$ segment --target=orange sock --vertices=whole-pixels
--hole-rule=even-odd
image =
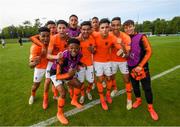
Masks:
[[[148,108],[153,108],[153,104],[148,104]]]
[[[72,100],[72,101],[77,102],[78,96],[80,94],[81,90],[82,89],[74,88],[74,94]]]
[[[132,98],[132,88],[131,83],[126,83],[126,90],[127,96],[127,100],[131,100]]]
[[[111,89],[112,85],[112,80],[108,80],[107,83],[107,90],[106,95],[110,96]]]
[[[84,91],[85,87],[84,82],[81,87],[81,96],[85,96],[85,92]]]
[[[52,91],[54,94],[55,87],[56,86],[52,85]]]
[[[89,83],[87,89],[85,90],[89,93],[91,91],[93,83]]]
[[[44,92],[44,100],[47,100],[48,98],[48,92]]]
[[[63,114],[63,108],[65,104],[65,99],[60,97],[58,99],[58,113]]]
[[[102,83],[98,82],[97,83],[97,87],[100,98],[100,101],[105,101],[103,93],[103,88]]]
[[[35,96],[36,94],[36,92],[35,91],[31,91],[31,96]]]
[[[113,90],[117,90],[117,86],[116,81],[114,78],[112,81],[112,86]]]
[[[73,88],[69,87],[68,89],[69,95],[70,93],[70,98],[74,97],[73,96]]]

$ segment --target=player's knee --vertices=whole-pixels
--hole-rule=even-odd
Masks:
[[[115,75],[114,73],[111,77],[112,81],[113,80],[115,79]]]
[[[77,81],[76,83],[75,81],[75,87],[79,89],[81,89],[81,88],[83,84],[84,83],[81,83]]]
[[[66,97],[66,93],[64,89],[62,92],[61,90],[60,96],[61,98],[65,98]]]
[[[85,87],[83,83],[81,83],[81,90],[84,90]]]
[[[111,76],[107,76],[106,79],[107,81],[111,81],[112,77],[111,79]]]
[[[40,85],[40,82],[34,82],[32,87],[33,89],[37,89]]]
[[[50,78],[46,78],[45,81],[46,84],[50,84],[51,80]]]
[[[97,82],[102,83],[103,81],[103,77],[98,77],[97,80]]]
[[[129,74],[124,74],[123,77],[124,83],[129,83],[130,81]]]

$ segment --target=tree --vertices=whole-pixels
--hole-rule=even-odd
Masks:
[[[174,17],[171,21],[171,25],[173,32],[173,33],[178,34],[176,33],[180,32],[180,16],[178,17]]]
[[[151,21],[144,21],[142,25],[143,31],[144,32],[152,32],[152,25]]]
[[[165,32],[167,26],[167,22],[163,19],[157,18],[154,22],[153,20],[154,28],[154,34],[166,34],[166,30]]]
[[[41,24],[39,17],[38,19],[35,19],[34,27],[38,28],[42,26],[42,22]]]

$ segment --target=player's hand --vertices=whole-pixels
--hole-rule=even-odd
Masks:
[[[82,38],[82,33],[80,33],[78,37],[75,39],[78,39],[80,41],[84,40]]]
[[[123,59],[126,55],[123,50],[124,49],[119,49],[116,54],[117,56],[121,56]]]
[[[36,56],[36,58],[35,56],[33,60],[34,64],[36,64],[37,65],[40,61],[41,56],[40,58],[40,56]]]
[[[30,60],[29,65],[32,69],[33,68],[40,62],[40,58],[42,57],[39,56],[38,56],[34,57],[34,58]]]
[[[56,59],[59,61],[63,56],[62,52],[60,52],[56,55]]]
[[[76,71],[76,69],[70,68],[68,72],[69,76],[71,77],[75,75]]]
[[[138,65],[135,69],[136,72],[140,72],[142,69],[143,68],[139,66]]]
[[[96,52],[95,51],[94,46],[89,46],[88,49],[92,54]]]

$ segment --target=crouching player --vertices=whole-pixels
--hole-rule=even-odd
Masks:
[[[148,64],[148,60],[150,59],[152,52],[152,50],[149,42],[146,36],[145,35],[136,33],[135,30],[134,21],[130,20],[128,20],[123,24],[124,28],[124,31],[129,35],[130,35],[132,41],[131,42],[131,48],[130,55],[128,60],[128,64],[130,72],[130,78],[133,88],[136,97],[136,101],[133,104],[133,108],[137,108],[141,105],[142,101],[140,92],[139,83],[140,82],[141,82],[143,89],[145,93],[146,100],[148,104],[148,110],[153,120],[158,120],[158,115],[154,109],[153,106],[153,96],[151,86],[151,81],[149,69]]]
[[[31,91],[31,95],[29,99],[29,103],[30,105],[33,104],[36,92],[36,91],[40,85],[40,83],[46,71],[46,69],[48,61],[46,57],[46,54],[44,54],[40,51],[42,51],[42,47],[37,45],[33,43],[30,50],[30,55],[29,66],[32,68],[34,68],[34,74],[33,85]],[[39,39],[43,46],[47,48],[49,43],[50,37],[50,30],[46,27],[41,27],[39,30]]]
[[[78,95],[80,94],[81,84],[75,76],[75,74],[78,68],[79,63],[80,65],[80,60],[82,56],[82,55],[79,49],[80,45],[80,44],[79,40],[73,38],[68,40],[68,49],[63,52],[62,54],[62,58],[60,58],[60,60],[55,61],[52,66],[51,69],[50,73],[51,75],[51,79],[53,82],[60,95],[58,99],[58,108],[57,117],[60,122],[65,125],[68,124],[68,121],[64,115],[63,110],[63,108],[65,104],[65,95],[66,97],[65,83],[71,86],[72,87],[74,87],[74,93],[72,99],[71,104],[77,107],[78,108],[82,108],[82,105],[78,103],[77,98],[78,100]]]

